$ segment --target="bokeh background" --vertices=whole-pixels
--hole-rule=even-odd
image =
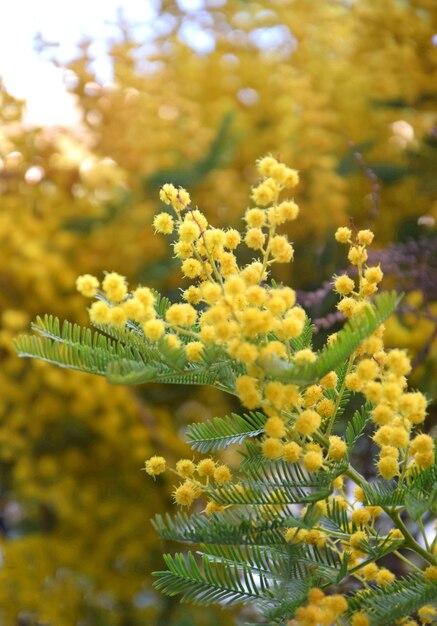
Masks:
[[[414,359],[413,385],[425,390],[432,402],[437,390],[437,13],[436,0],[149,0],[65,3],[16,1],[0,7],[0,424],[0,625],[5,626],[180,626],[235,623],[235,616],[216,611],[197,611],[154,594],[150,572],[162,568],[162,551],[172,549],[158,542],[149,520],[156,513],[171,509],[171,485],[162,477],[153,485],[140,470],[146,458],[156,452],[175,459],[190,453],[181,440],[186,423],[230,411],[229,400],[209,390],[153,387],[129,389],[110,386],[103,380],[16,358],[11,338],[27,330],[33,317],[46,312],[87,324],[86,301],[74,291],[76,275],[118,271],[131,282],[152,285],[174,299],[182,283],[170,248],[151,228],[152,217],[159,209],[158,190],[165,181],[185,186],[214,223],[238,228],[256,177],[254,161],[269,151],[302,173],[296,195],[302,214],[288,232],[296,248],[296,262],[275,276],[299,290],[299,300],[316,319],[318,342],[340,322],[328,284],[332,274],[346,266],[332,235],[338,224],[372,228],[376,234],[375,258],[386,272],[385,286],[406,293],[398,313],[387,324],[387,343],[407,348]]]

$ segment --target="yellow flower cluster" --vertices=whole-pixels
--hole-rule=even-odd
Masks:
[[[308,602],[306,606],[302,606],[297,609],[296,614],[297,623],[301,626],[313,626],[317,624],[330,626],[328,625],[339,623],[338,621],[348,608],[348,604],[345,596],[339,594],[327,595],[319,588],[312,588],[308,595]]]
[[[185,507],[191,507],[195,501],[204,495],[204,489],[212,480],[215,485],[221,485],[232,481],[232,473],[229,467],[225,464],[219,464],[211,458],[205,458],[196,463],[189,459],[183,458],[177,461],[175,468],[168,468],[166,461],[163,457],[153,455],[150,459],[146,460],[144,470],[150,475],[154,477],[163,473],[168,469],[179,477],[186,480],[173,489],[173,494],[174,500],[177,505]],[[224,510],[223,506],[212,500],[208,500],[205,505],[204,512],[209,516],[214,513]]]

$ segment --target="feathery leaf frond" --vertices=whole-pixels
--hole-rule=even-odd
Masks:
[[[187,429],[187,434],[188,442],[192,449],[197,450],[202,453],[206,453],[227,447],[233,444],[240,444],[248,437],[255,437],[263,432],[265,422],[267,418],[264,414],[257,412],[252,412],[240,416],[234,413],[223,418],[217,417],[202,423],[197,423],[190,425]]]

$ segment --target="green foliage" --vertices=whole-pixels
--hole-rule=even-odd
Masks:
[[[363,610],[369,615],[371,626],[386,626],[407,615],[411,614],[425,604],[435,602],[437,598],[437,584],[433,582],[428,582],[424,579],[422,574],[416,573],[385,586],[373,587],[356,595],[350,599],[349,604],[353,610]]]
[[[252,412],[241,416],[234,413],[223,418],[216,417],[203,423],[198,423],[190,425],[187,430],[187,436],[189,445],[194,449],[202,453],[206,453],[227,447],[233,444],[240,444],[248,437],[255,437],[263,432],[266,417],[263,413]]]
[[[307,363],[298,365],[281,362],[276,362],[272,368],[270,375],[275,379],[302,385],[311,384],[319,380],[329,372],[335,369],[348,358],[359,345],[366,338],[383,322],[392,314],[400,300],[395,292],[386,292],[376,296],[373,308],[367,307],[361,312],[355,315],[347,322],[342,330],[338,332],[336,341],[327,346],[323,349],[314,363]]]

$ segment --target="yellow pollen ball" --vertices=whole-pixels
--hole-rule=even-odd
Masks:
[[[268,438],[263,442],[262,447],[262,452],[265,457],[272,460],[279,458],[282,454],[283,450],[283,445],[280,439],[274,438]]]
[[[217,467],[216,467],[213,474],[214,480],[219,484],[221,484],[232,481],[232,474],[229,468],[225,465],[221,465]]]
[[[174,227],[174,221],[171,215],[165,212],[163,212],[157,215],[156,215],[153,221],[153,225],[156,232],[163,234],[172,234]]]
[[[339,227],[336,232],[335,234],[335,238],[337,242],[345,244],[349,243],[350,240],[352,235],[352,231],[349,228],[345,227]]]
[[[309,471],[316,472],[322,467],[323,463],[323,457],[321,452],[315,451],[309,451],[304,455],[303,460],[304,467]]]
[[[333,371],[332,371],[327,374],[320,380],[320,384],[323,388],[328,389],[335,389],[337,385],[338,379],[338,378],[337,374]]]
[[[339,437],[334,435],[329,437],[329,441],[328,456],[332,459],[337,461],[342,459],[345,455],[347,448],[346,443]]]
[[[382,282],[381,281],[383,277],[383,273],[379,266],[375,266],[373,267],[369,267],[365,270],[364,275],[365,278],[369,283],[373,283],[378,284],[376,283]]]
[[[120,306],[116,306],[109,309],[109,324],[116,326],[121,327],[125,326],[127,320],[127,316],[126,312],[124,308]]]
[[[143,330],[145,337],[153,341],[157,341],[161,338],[165,331],[165,326],[163,321],[156,319],[146,321],[143,325]]]
[[[258,228],[250,228],[247,232],[244,239],[245,244],[251,249],[256,250],[261,250],[264,245],[266,237],[262,230]]]
[[[302,449],[296,442],[290,442],[285,444],[283,448],[283,457],[287,462],[295,463],[300,457]]]
[[[145,470],[149,475],[154,476],[158,475],[162,473],[166,470],[166,461],[164,457],[158,456],[153,456],[145,462]]]
[[[277,417],[270,417],[265,424],[264,428],[265,432],[269,437],[273,437],[280,438],[285,436],[286,432],[285,424],[281,418]]]
[[[197,466],[197,472],[200,477],[213,477],[216,468],[216,464],[213,459],[209,458],[200,461]]]
[[[351,625],[352,626],[369,626],[369,620],[365,613],[361,612],[357,613],[356,613],[352,616]]]
[[[183,506],[190,506],[196,498],[198,494],[194,484],[190,481],[186,481],[186,482],[177,487],[173,493],[176,504]]]
[[[195,464],[191,460],[187,459],[180,459],[176,464],[176,471],[181,477],[188,478],[193,475],[196,468]]]
[[[227,249],[234,250],[239,245],[241,241],[241,237],[239,232],[238,231],[234,229],[229,229],[231,230],[226,231],[225,236],[224,245]]]
[[[352,522],[356,525],[361,526],[368,523],[371,518],[369,511],[365,508],[360,508],[353,511],[351,517]]]
[[[335,290],[341,295],[347,295],[353,291],[355,286],[354,281],[350,277],[346,275],[341,276],[337,277],[334,283]]]
[[[380,474],[384,479],[389,480],[393,478],[399,473],[399,465],[396,459],[391,456],[387,456],[380,459],[377,464],[378,470]]]
[[[85,274],[80,276],[76,279],[76,285],[77,291],[86,297],[90,297],[91,298],[95,296],[99,288],[100,284],[97,278],[89,274]]]
[[[115,303],[119,302],[124,299],[127,294],[127,285],[125,277],[115,272],[111,272],[106,275],[102,282],[102,287],[104,291],[106,296],[110,301]]]
[[[204,344],[201,342],[192,342],[185,345],[185,352],[187,357],[189,361],[198,362],[202,361],[202,355],[204,348]]]
[[[89,314],[91,322],[97,324],[105,324],[109,323],[109,319],[110,309],[106,302],[100,301],[95,301],[91,306],[89,310]]]
[[[183,261],[181,268],[183,275],[187,277],[192,279],[198,277],[202,272],[202,265],[197,259],[193,258],[188,258]]]
[[[249,228],[259,228],[265,225],[266,219],[265,211],[257,208],[253,209],[248,209],[245,214],[244,218]]]
[[[374,233],[367,229],[365,230],[360,230],[357,235],[357,240],[360,245],[370,245],[372,242],[374,237]]]
[[[300,414],[297,418],[295,424],[295,428],[298,433],[305,435],[310,435],[316,431],[320,427],[321,419],[319,414],[312,410],[308,409]]]

